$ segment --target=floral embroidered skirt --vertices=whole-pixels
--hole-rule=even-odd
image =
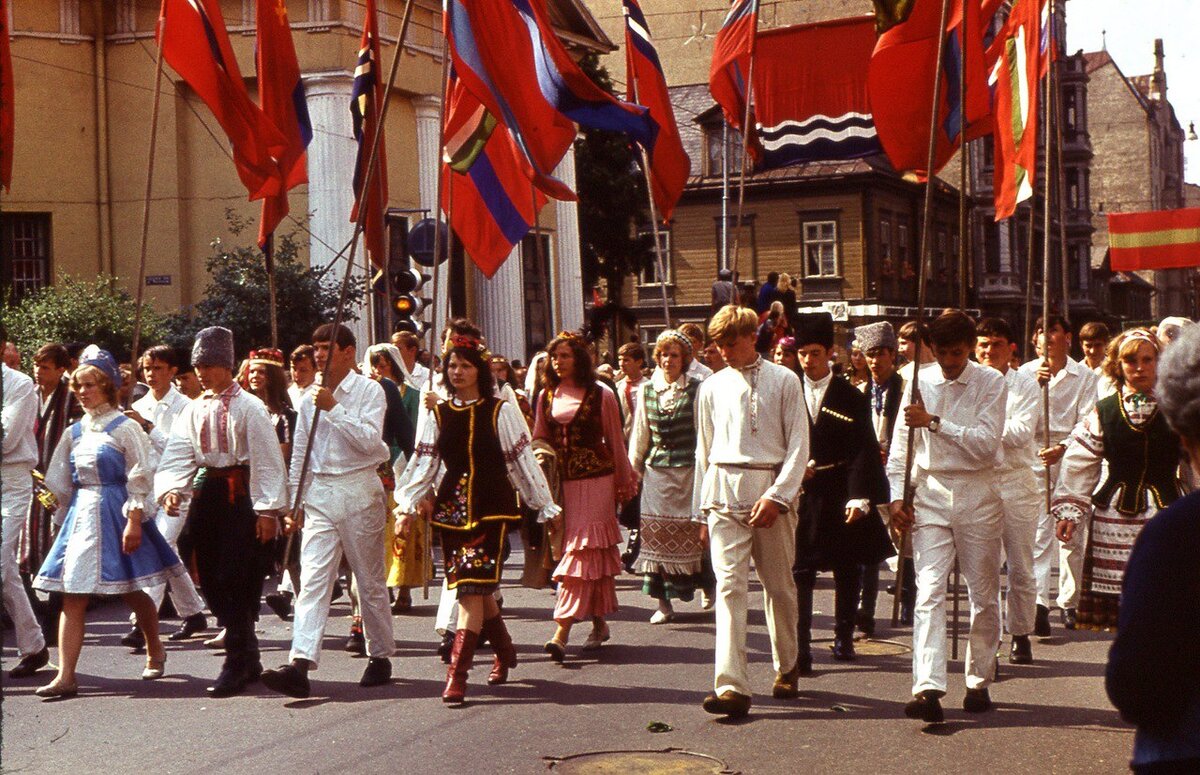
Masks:
[[[448,588],[457,590],[459,595],[490,594],[495,592],[500,583],[506,534],[510,526],[509,521],[496,519],[480,522],[468,530],[445,529],[433,522],[435,529],[440,529],[443,554],[444,570]]]

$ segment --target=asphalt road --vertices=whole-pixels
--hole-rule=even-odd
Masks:
[[[153,683],[139,680],[143,659],[116,643],[126,629],[127,610],[115,601],[91,611],[80,669],[81,694],[73,699],[46,702],[32,694],[52,673],[27,681],[3,680],[1,771],[29,773],[439,773],[578,772],[1115,773],[1125,771],[1133,734],[1106,701],[1101,680],[1109,637],[1056,629],[1053,637],[1034,642],[1035,664],[1015,668],[1002,661],[1001,681],[991,689],[997,710],[980,716],[962,713],[962,662],[951,664],[946,724],[928,728],[901,715],[910,692],[910,654],[862,656],[854,663],[833,663],[824,644],[816,644],[816,675],[802,681],[800,699],[779,702],[768,695],[773,675],[760,595],[753,595],[749,648],[757,694],[751,716],[738,722],[723,722],[702,712],[699,703],[712,684],[713,615],[685,603],[673,624],[650,626],[651,601],[640,593],[640,581],[626,575],[619,580],[620,611],[612,619],[613,639],[596,655],[579,654],[586,627],[574,633],[565,666],[554,665],[540,649],[551,633],[551,591],[506,587],[506,615],[522,660],[507,686],[489,687],[485,680],[491,652],[484,650],[472,674],[466,706],[451,709],[439,701],[446,669],[436,656],[432,627],[436,590],[409,615],[396,617],[395,680],[388,686],[361,690],[356,684],[365,662],[340,650],[350,624],[345,598],[334,606],[311,699],[294,701],[256,686],[243,696],[213,701],[203,691],[219,669],[220,656],[202,647],[200,639],[168,646],[167,676]],[[668,749],[705,754],[713,759],[687,758],[700,769],[670,769],[669,757],[644,758],[642,770],[618,757],[569,758],[597,751],[660,751]],[[291,627],[265,609],[259,628],[268,667],[285,661]],[[816,637],[831,637],[832,581],[824,577],[817,595]],[[881,638],[910,644],[909,630],[890,631],[883,609],[892,599],[880,592]],[[16,660],[9,636],[2,654],[6,669]],[[671,731],[650,732],[651,722],[664,722]]]

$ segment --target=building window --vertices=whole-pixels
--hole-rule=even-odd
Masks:
[[[892,277],[896,275],[895,258],[893,253],[892,222],[889,216],[881,216],[879,223],[879,237],[878,242],[879,248],[880,272],[883,277]]]
[[[545,347],[553,336],[552,305],[549,290],[542,281],[551,278],[550,236],[544,233],[540,236],[540,250],[534,234],[527,235],[520,243],[524,298],[524,314],[526,322],[526,348],[528,353],[534,353]],[[539,271],[539,257],[542,265]],[[510,358],[519,356],[507,354]]]
[[[665,276],[660,276],[658,256],[654,249],[654,231],[645,231],[640,234],[645,239],[651,250],[649,258],[647,263],[638,274],[639,285],[646,286],[656,286],[665,283],[669,285],[672,281],[671,240],[671,233],[669,229],[660,228],[657,232]]]
[[[802,222],[802,249],[804,277],[809,278],[839,276],[837,241],[837,222],[832,220]]]
[[[9,289],[14,300],[48,285],[50,281],[50,215],[46,213],[7,213],[0,217],[0,251],[5,257],[3,275],[0,281],[4,287]]]
[[[936,250],[934,255],[933,278],[943,283],[948,280],[947,268],[948,260],[948,238],[947,233],[944,228],[940,228],[937,233],[936,240]]]
[[[327,6],[328,4],[327,0],[309,0],[308,5],[308,20],[315,22],[327,21],[329,19]]]
[[[80,15],[79,0],[60,0],[60,30],[63,34],[70,35],[76,35],[80,34]]]
[[[724,167],[722,148],[722,143],[726,136],[726,127],[724,123],[706,125],[703,130],[705,145],[705,161],[704,176],[709,177],[718,177],[722,175]],[[728,139],[728,174],[732,177],[739,173],[743,149],[743,139],[741,133],[729,127],[727,135]]]
[[[115,31],[119,33],[130,33],[136,31],[136,7],[135,0],[117,0],[115,11]]]
[[[999,229],[1011,227],[1008,223],[995,224],[990,218],[985,220],[982,227],[983,233],[983,246],[984,252],[983,259],[984,273],[995,274],[1001,272],[1000,237]]]
[[[916,268],[912,262],[912,255],[909,224],[899,223],[897,229],[896,256],[901,279],[910,279],[916,275]]]

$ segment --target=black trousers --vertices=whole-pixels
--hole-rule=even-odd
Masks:
[[[858,609],[861,580],[860,566],[855,564],[834,567],[835,595],[834,631],[836,639],[847,640],[853,637],[855,615]],[[799,618],[798,623],[798,641],[802,651],[808,647],[811,642],[811,633],[813,614],[813,593],[815,586],[816,570],[800,570],[794,572],[798,595]]]

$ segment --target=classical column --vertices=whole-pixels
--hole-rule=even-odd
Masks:
[[[314,132],[307,150],[310,227],[310,266],[326,267],[353,236],[354,225],[349,219],[353,201],[353,182],[357,145],[354,139],[349,105],[351,97],[352,77],[348,72],[329,72],[303,76],[310,117]],[[355,335],[361,353],[372,340],[368,327],[365,305],[347,309],[359,318],[345,323]],[[360,240],[356,257],[356,267],[351,282],[361,285],[365,282],[362,257],[364,248]],[[346,269],[349,250],[337,261],[330,275],[340,285]]]
[[[477,269],[473,268],[476,305],[475,316],[487,340],[490,350],[509,359],[526,359],[526,315],[523,291],[523,276],[520,246],[518,244],[492,278],[487,278]]]
[[[551,294],[555,330],[578,330],[584,325],[584,303],[577,203],[554,200],[557,227],[553,241],[554,249],[553,253],[551,286],[553,290]],[[554,175],[574,191],[576,187],[575,164],[575,153],[572,147],[554,171]]]
[[[428,210],[426,217],[435,217],[437,177],[440,166],[440,140],[439,135],[440,97],[433,95],[420,95],[412,99],[416,124],[416,137],[418,164],[418,187],[421,207]],[[425,321],[433,323],[438,336],[448,316],[449,304],[449,266],[447,262],[439,267],[436,283],[439,297],[435,303],[437,319],[432,319],[433,311],[425,313]],[[433,281],[422,290],[428,298],[433,299]]]

